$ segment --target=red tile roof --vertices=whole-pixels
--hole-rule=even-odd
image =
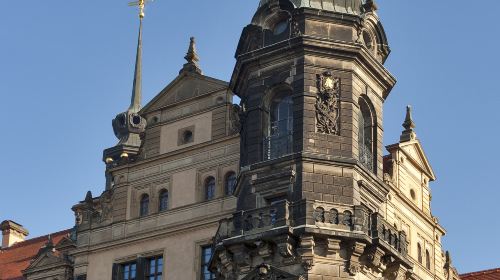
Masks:
[[[17,243],[5,249],[0,249],[0,280],[23,280],[22,271],[28,267],[32,259],[36,256],[39,251],[39,249],[47,243],[49,235],[42,236]],[[69,234],[71,230],[65,230],[51,234],[52,239],[54,244],[56,244],[63,238]]]
[[[500,280],[500,268],[496,268],[496,269],[487,270],[483,271],[469,273],[460,275],[461,280]]]

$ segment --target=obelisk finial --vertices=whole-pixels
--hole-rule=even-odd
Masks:
[[[185,71],[188,72],[195,72],[199,74],[202,74],[201,68],[200,68],[198,63],[199,61],[199,57],[197,53],[196,46],[196,42],[194,37],[191,37],[189,47],[186,56],[184,57],[187,62],[188,63],[184,64],[183,68],[181,71],[181,73]]]
[[[413,129],[417,126],[413,120],[412,115],[412,109],[410,105],[408,105],[406,109],[406,115],[405,120],[402,126],[406,129],[402,132],[400,139],[401,142],[415,140],[416,138],[416,134]]]

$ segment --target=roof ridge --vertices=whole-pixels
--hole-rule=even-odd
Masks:
[[[2,252],[5,252],[14,249],[24,246],[39,242],[40,241],[44,239],[48,239],[49,236],[60,235],[68,233],[72,232],[71,231],[71,229],[65,229],[67,230],[63,230],[56,232],[52,233],[41,236],[36,237],[23,241],[16,243],[13,245],[4,249],[1,249]]]

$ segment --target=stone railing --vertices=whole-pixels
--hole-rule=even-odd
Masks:
[[[371,224],[370,231],[372,239],[377,239],[386,243],[393,248],[403,255],[406,256],[408,252],[408,243],[406,233],[403,231],[398,231],[395,227],[390,225],[387,221],[385,221],[379,213],[373,213],[371,216]]]
[[[234,213],[232,218],[222,220],[220,223],[219,228],[215,237],[215,244],[226,238],[243,235],[256,233],[266,231],[271,229],[288,225],[290,221],[289,216],[290,207],[288,201],[284,200],[272,204],[271,206],[245,211],[241,211]]]
[[[369,237],[374,241],[382,243],[387,247],[398,252],[406,257],[408,244],[406,236],[404,232],[398,230],[383,219],[379,213],[371,213],[369,209],[362,205],[351,206],[342,204],[331,203],[315,201],[301,201],[291,206],[288,201],[284,200],[262,208],[245,211],[235,212],[231,218],[222,220],[214,240],[214,246],[224,240],[233,237],[256,234],[271,230],[279,227],[299,225],[313,225],[320,228],[357,234],[363,234]]]
[[[328,227],[335,229],[350,231],[359,231],[368,234],[369,226],[369,212],[367,208],[363,206],[348,206],[339,204],[322,202],[313,204],[313,214],[312,214],[315,226]]]

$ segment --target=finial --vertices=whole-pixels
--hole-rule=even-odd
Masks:
[[[199,61],[199,57],[197,53],[196,46],[196,42],[194,37],[191,37],[189,47],[186,56],[184,57],[187,62],[184,66],[181,72],[187,71],[188,72],[195,72],[199,74],[203,74],[200,68],[198,63]]]
[[[410,105],[409,104],[406,108],[406,112],[405,123],[404,121],[403,126],[406,130],[410,130],[416,127],[416,126],[412,118],[412,109]]]
[[[406,115],[405,120],[402,126],[406,129],[402,132],[400,139],[401,142],[415,140],[416,138],[416,134],[413,129],[417,126],[416,125],[412,118],[412,108],[409,104],[406,108]]]
[[[366,0],[365,4],[363,4],[363,9],[365,13],[372,12],[374,12],[378,10],[378,7],[374,0]]]
[[[84,201],[88,203],[93,201],[92,192],[90,191],[89,190],[86,194],[85,200]]]
[[[137,6],[139,10],[139,17],[141,21],[145,16],[144,9],[145,11],[145,5],[154,0],[139,0],[137,1],[131,2],[127,5],[132,6]]]

